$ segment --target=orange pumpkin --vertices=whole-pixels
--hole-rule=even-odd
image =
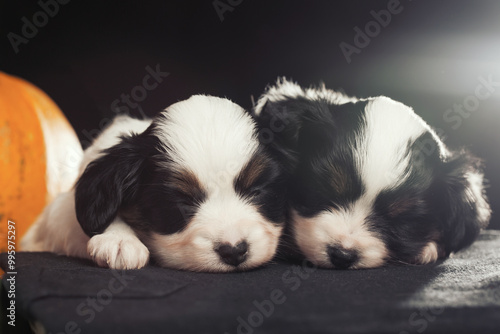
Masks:
[[[7,240],[8,220],[15,222],[15,236],[16,251],[20,250],[20,242],[21,238],[43,209],[59,192],[66,191],[72,187],[77,176],[78,167],[82,154],[81,146],[73,129],[57,105],[42,91],[33,85],[21,79],[0,72],[0,251],[7,251]]]

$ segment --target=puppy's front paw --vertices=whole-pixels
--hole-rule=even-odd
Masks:
[[[438,253],[438,247],[436,243],[431,241],[424,247],[419,256],[416,260],[416,264],[422,264],[422,265],[436,262],[439,256]]]
[[[149,257],[149,251],[145,245],[137,238],[113,233],[103,233],[105,234],[94,235],[89,241],[87,247],[88,252],[93,260],[101,267],[108,267],[112,269],[139,269],[143,267],[148,263]]]

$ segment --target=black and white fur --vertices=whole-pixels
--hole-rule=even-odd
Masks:
[[[184,270],[224,272],[254,268],[271,260],[275,253],[284,223],[284,208],[283,179],[281,167],[258,141],[255,121],[239,106],[226,99],[199,95],[172,105],[152,120],[138,120],[127,117],[118,117],[85,152],[80,169],[80,177],[73,190],[59,195],[45,210],[23,240],[24,250],[45,251],[93,259],[98,265],[118,269],[133,269],[145,266],[151,255],[160,265]]]
[[[295,247],[309,260],[319,266],[329,268],[366,268],[377,267],[389,262],[416,264],[431,263],[471,244],[481,229],[487,225],[490,217],[490,209],[485,195],[480,161],[465,150],[450,151],[431,128],[409,107],[384,96],[362,99],[352,98],[323,87],[306,89],[282,78],[261,96],[254,110],[261,128],[274,127],[273,139],[269,145],[280,159],[287,162],[293,174],[290,185],[290,219],[286,234],[291,234]]]

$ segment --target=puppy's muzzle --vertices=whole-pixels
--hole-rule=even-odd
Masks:
[[[241,241],[235,246],[228,243],[224,243],[217,246],[215,250],[219,255],[222,261],[227,264],[236,267],[245,261],[247,257],[248,251],[248,245],[246,241]]]
[[[347,269],[355,264],[359,260],[359,256],[356,250],[350,249],[346,249],[339,246],[327,246],[327,253],[331,262],[335,268],[340,269]]]

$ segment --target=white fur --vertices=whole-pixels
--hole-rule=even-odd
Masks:
[[[381,96],[362,100],[368,102],[365,112],[365,127],[356,139],[355,163],[365,187],[365,192],[350,208],[339,211],[334,210],[322,212],[315,217],[305,218],[294,212],[292,216],[293,233],[300,249],[310,261],[324,267],[333,267],[327,252],[327,246],[337,245],[347,250],[352,249],[358,252],[360,259],[352,268],[366,268],[381,266],[389,256],[389,252],[380,237],[369,230],[365,222],[371,212],[375,199],[381,191],[396,187],[407,179],[405,171],[410,162],[406,152],[408,142],[412,142],[426,132],[430,132],[438,144],[439,154],[443,157],[448,156],[448,151],[434,132],[410,107],[386,97]],[[284,79],[279,79],[276,85],[268,88],[255,107],[257,116],[267,101],[276,102],[301,97],[313,100],[324,99],[333,104],[361,101],[323,87],[303,89],[298,85]],[[424,262],[437,258],[437,247],[434,253],[432,245],[428,245],[419,257]]]
[[[372,232],[368,228],[365,222],[367,217],[371,214],[372,207],[377,196],[383,190],[396,187],[406,179],[405,170],[409,162],[408,158],[405,153],[407,143],[413,141],[429,129],[414,113],[412,109],[400,103],[385,97],[370,98],[365,111],[365,128],[363,132],[358,134],[355,155],[357,168],[365,187],[365,193],[348,209],[338,211],[324,212],[313,218],[306,219],[296,214],[294,220],[294,229],[296,238],[301,251],[318,264],[325,267],[332,267],[326,252],[328,245],[337,244],[348,250],[352,248],[359,253],[360,259],[352,268],[362,268],[377,267],[384,263],[389,255],[384,243]]]
[[[471,199],[471,202],[477,203],[478,214],[478,218],[484,228],[488,223],[491,215],[491,211],[489,206],[483,195],[483,175],[479,173],[475,172],[470,172],[466,174],[467,179],[469,182],[469,189],[470,191],[468,195]]]
[[[169,107],[165,113],[165,119],[159,122],[156,135],[162,140],[164,147],[173,158],[174,163],[180,168],[188,169],[196,176],[210,194],[214,192],[226,192],[233,193],[232,182],[255,152],[258,146],[258,142],[255,132],[255,124],[251,117],[239,106],[226,99],[196,95],[185,101],[179,102]]]
[[[254,121],[242,108],[228,100],[219,98],[202,96],[194,96],[189,99],[175,104],[168,108],[165,114],[165,119],[160,122],[156,133],[178,168],[188,170],[196,176],[202,185],[207,195],[207,200],[202,204],[186,230],[170,235],[154,235],[149,245],[159,256],[163,265],[191,270],[230,271],[236,268],[224,263],[214,251],[216,243],[228,243],[235,246],[239,242],[245,240],[249,245],[247,259],[238,269],[246,269],[255,267],[270,260],[275,253],[282,228],[274,226],[258,213],[257,208],[236,194],[233,184],[235,179],[256,151],[259,145],[256,135]]]
[[[50,205],[47,206],[28,231],[21,241],[21,246],[23,251],[47,251],[70,256],[89,258],[86,249],[89,238],[83,231],[80,226],[76,217],[74,195],[74,189],[68,192],[59,194]]]
[[[366,219],[371,213],[372,207],[377,195],[385,189],[394,188],[406,179],[405,170],[409,162],[405,154],[406,150],[406,142],[414,140],[424,133],[426,129],[424,125],[409,107],[385,97],[372,98],[366,107],[364,132],[357,136],[356,159],[356,167],[359,171],[365,187],[365,193],[354,204],[351,208],[340,211],[324,212],[306,222],[304,218],[295,215],[294,227],[295,235],[301,250],[320,265],[327,267],[333,267],[326,252],[328,245],[337,244],[347,250],[352,249],[358,252],[360,259],[352,268],[360,268],[377,267],[384,263],[388,256],[388,252],[383,241],[379,237],[369,230],[365,223]]]
[[[418,256],[416,262],[416,264],[427,264],[436,262],[438,258],[438,245],[434,242],[429,242],[422,250],[420,254]]]
[[[265,105],[268,101],[273,102],[286,101],[287,99],[299,97],[305,97],[311,99],[324,99],[334,104],[341,104],[358,101],[355,99],[339,92],[335,92],[326,88],[324,84],[317,88],[313,87],[304,89],[294,82],[289,81],[285,78],[278,78],[276,85],[268,87],[265,93],[259,99],[255,107],[255,114],[259,115]]]
[[[250,205],[233,195],[219,194],[211,197],[201,205],[200,209],[184,231],[170,235],[155,235],[152,244],[153,251],[161,254],[160,258],[164,265],[195,271],[211,268],[210,271],[231,271],[235,268],[224,263],[213,250],[217,243],[228,243],[234,246],[244,239],[248,242],[249,248],[246,261],[241,265],[240,269],[249,269],[271,260],[276,250],[281,232],[281,227],[274,226],[268,222],[256,211],[254,206]]]
[[[302,217],[295,212],[292,213],[293,227],[293,233],[298,246],[305,256],[312,262],[319,266],[329,268],[334,268],[327,253],[327,247],[335,245],[348,251],[353,250],[358,253],[359,259],[350,269],[376,267],[382,265],[388,256],[388,251],[384,243],[377,235],[365,228],[364,221],[367,214],[365,210],[368,207],[361,205],[359,202],[353,211],[325,211],[314,217],[310,218]]]
[[[151,123],[151,119],[143,120],[134,119],[127,116],[118,116],[113,121],[110,126],[106,128],[84,152],[84,155],[79,170],[79,178],[89,163],[102,155],[102,150],[109,148],[119,143],[120,139],[120,136],[128,136],[134,133],[139,134],[145,131]]]
[[[385,97],[372,98],[367,106],[365,116],[366,128],[362,136],[358,136],[358,149],[356,153],[357,163],[357,168],[361,173],[361,177],[366,187],[366,200],[373,201],[377,194],[386,189],[395,187],[406,180],[405,170],[409,162],[408,158],[405,154],[408,141],[412,142],[425,132],[426,128],[420,119],[416,116],[411,108]]]
[[[61,193],[46,207],[42,213],[33,224],[21,241],[21,246],[24,251],[48,251],[64,255],[88,258],[92,258],[87,251],[87,244],[90,238],[83,232],[77,219],[75,210],[74,189],[72,189],[67,192]],[[88,164],[102,154],[102,150],[110,147],[118,143],[120,135],[130,135],[132,132],[139,133],[145,130],[152,121],[147,120],[143,121],[134,119],[127,117],[117,117],[109,127],[105,129],[101,135],[96,139],[92,146],[85,150],[82,160],[81,165],[74,170],[79,170],[78,175],[82,174]],[[98,257],[98,263],[102,264],[108,261]],[[118,262],[112,262],[111,262],[111,266]]]
[[[170,156],[174,168],[192,172],[200,182],[207,195],[207,200],[201,205],[193,219],[183,231],[170,235],[153,234],[142,237],[152,251],[159,256],[159,263],[174,268],[202,271],[231,271],[237,268],[223,262],[215,251],[217,245],[223,243],[234,245],[243,240],[249,245],[246,261],[237,269],[250,269],[269,261],[275,253],[282,228],[274,225],[261,216],[256,207],[240,197],[233,188],[233,182],[258,148],[254,121],[242,108],[226,99],[204,96],[194,96],[187,100],[174,104],[158,117],[155,133]],[[89,238],[82,230],[76,218],[74,198],[74,189],[58,196],[34,224],[23,241],[24,249],[30,251],[49,251],[61,254],[90,258],[100,265],[118,269],[129,269],[142,268],[149,260],[149,251],[133,230],[118,216],[103,233]],[[142,132],[152,123],[148,120],[142,121],[119,116],[85,152],[79,171],[80,176],[89,163],[103,154],[102,150],[119,143],[119,136]],[[165,217],[166,225],[169,217]]]
[[[132,228],[122,221],[118,216],[103,233],[93,236],[89,241],[87,247],[88,254],[97,264],[103,267],[109,267],[115,269],[138,269],[143,267],[148,263],[149,257],[149,251],[136,235]]]

